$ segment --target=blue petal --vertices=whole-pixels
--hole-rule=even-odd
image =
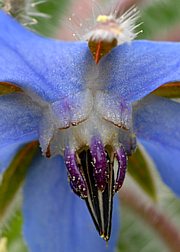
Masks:
[[[119,234],[118,230],[119,222],[119,210],[117,200],[115,203],[113,221],[112,237],[107,248],[105,242],[99,237],[85,205],[85,202],[71,192],[70,187],[67,181],[67,175],[63,159],[59,157],[48,160],[41,157],[35,161],[31,168],[27,178],[24,190],[24,204],[23,208],[24,216],[24,235],[31,252],[70,252],[68,251],[79,252],[83,251],[90,252],[94,251],[103,252],[113,252],[116,244],[117,238]]]
[[[180,81],[180,43],[174,43],[139,41],[135,41],[130,44],[121,45],[113,50],[112,52],[101,60],[100,65],[96,66],[92,59],[90,52],[85,42],[61,42],[41,37],[27,30],[20,25],[9,16],[1,11],[0,14],[0,50],[1,54],[0,61],[0,81],[4,81],[13,83],[26,90],[30,90],[41,96],[44,100],[54,102],[69,95],[76,93],[87,87],[97,86],[101,89],[102,87],[110,90],[119,96],[130,101],[134,101],[143,97],[161,85],[173,81]]]
[[[1,148],[0,151],[0,174],[4,172],[7,167],[8,169],[8,167],[10,164],[13,158],[17,152],[19,148],[19,144],[12,144],[7,147]]]
[[[61,42],[39,36],[27,30],[19,24],[8,15],[1,11],[0,12],[0,51],[1,55],[0,60],[0,81],[2,81],[13,83],[26,90],[31,90],[47,101],[55,101],[70,94],[75,93],[82,89],[82,85],[84,84],[84,78],[83,76],[87,70],[87,62],[92,58],[87,47],[87,43]]]
[[[180,162],[180,104],[176,102],[164,98],[153,96],[151,95],[140,102],[139,104],[134,112],[134,130],[136,134],[140,141],[151,156],[164,182],[180,197],[180,169],[179,171]]]
[[[2,147],[10,144],[17,143],[23,143],[34,140],[38,139],[38,127],[39,121],[41,114],[40,108],[34,104],[30,98],[23,94],[14,94],[12,95],[0,96],[0,136],[1,134],[0,141],[0,146]]]
[[[180,81],[180,43],[161,42],[139,41],[135,41],[130,44],[121,45],[113,50],[111,53],[100,62],[100,67],[101,79],[102,83],[106,83],[108,88],[113,93],[131,102],[138,100],[151,92],[163,84],[170,82],[176,81]]]
[[[162,179],[167,186],[171,188],[178,197],[180,197],[180,172],[179,168],[180,162],[180,150],[177,150],[173,148],[165,147],[160,144],[156,143],[156,144],[151,142],[145,141],[141,139],[140,140],[141,144],[142,143],[146,150],[152,158]]]

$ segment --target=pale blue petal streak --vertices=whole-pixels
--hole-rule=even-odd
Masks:
[[[116,48],[100,62],[100,74],[102,83],[106,83],[107,87],[106,88],[115,94],[130,102],[138,100],[151,92],[163,84],[170,82],[176,81],[180,81],[180,43],[161,42],[139,41],[134,41],[130,44],[125,44],[120,46]]]
[[[91,57],[87,47],[87,43],[81,42],[74,43],[70,42],[62,42],[44,38],[27,30],[2,11],[0,11],[0,81],[11,82],[24,89],[33,91],[45,100],[50,101],[55,101],[68,95],[79,91],[83,89],[84,81],[84,74],[87,70],[87,63]]]
[[[139,140],[144,146],[152,158],[162,178],[167,185],[180,197],[180,103],[175,102],[162,97],[158,97],[150,95],[149,97],[143,99],[136,108],[134,112],[134,130]]]
[[[0,149],[0,174],[4,172],[8,167],[13,159],[19,148],[20,147],[19,144],[11,144],[13,145],[9,145],[4,147]]]
[[[107,248],[105,242],[100,238],[95,228],[88,211],[85,206],[85,202],[76,196],[71,190],[67,180],[66,168],[65,168],[63,159],[59,157],[48,160],[39,157],[32,165],[25,184],[24,193],[24,204],[23,208],[24,216],[24,235],[31,252],[71,252],[69,251],[78,252],[90,252],[94,251],[103,252],[114,252],[118,235],[119,235],[119,214],[118,201],[115,202],[113,221],[112,237]]]
[[[38,130],[39,120],[41,116],[41,111],[39,107],[33,103],[30,98],[23,94],[9,94],[11,95],[0,96],[0,145],[1,147],[16,143],[23,143],[34,140],[38,139]]]

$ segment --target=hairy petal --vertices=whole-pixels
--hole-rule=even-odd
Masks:
[[[84,201],[80,199],[71,191],[67,181],[67,177],[66,170],[64,166],[64,162],[62,158],[58,157],[48,160],[40,157],[33,163],[27,178],[24,190],[24,204],[23,208],[24,216],[24,235],[29,247],[32,252],[67,252],[71,251],[76,252],[85,251],[90,252],[94,251],[103,252],[114,251],[118,235],[119,213],[117,200],[114,209],[112,237],[107,249],[105,242],[99,237],[85,205]]]
[[[1,96],[0,99],[0,135],[1,133],[0,141],[0,145],[1,147],[9,145],[14,143],[18,144],[23,143],[34,140],[38,139],[38,128],[39,120],[41,116],[41,109],[27,96],[23,94],[10,94],[12,95]]]
[[[130,44],[121,45],[113,50],[108,56],[101,60],[100,65],[100,70],[101,82],[106,83],[108,89],[115,94],[120,96],[130,102],[136,101],[145,96],[160,86],[166,83],[180,80],[180,43],[161,42],[139,41],[134,41]]]
[[[144,146],[152,158],[162,178],[167,185],[180,197],[180,172],[179,168],[180,160],[180,133],[179,129],[180,123],[180,104],[176,102],[163,98],[150,95],[149,97],[145,98],[135,107],[134,112],[134,130],[139,140]]]
[[[77,92],[83,89],[84,81],[84,75],[87,70],[87,63],[91,58],[91,56],[86,43],[82,42],[73,43],[71,42],[62,42],[51,39],[44,38],[33,33],[24,28],[8,15],[1,11],[0,12],[0,51],[1,55],[0,60],[0,81],[12,83],[23,89],[32,91],[47,101],[55,101],[66,96]]]

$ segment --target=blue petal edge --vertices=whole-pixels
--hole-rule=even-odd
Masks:
[[[125,99],[130,102],[136,101],[142,98],[147,95],[160,86],[166,83],[180,81],[180,43],[166,42],[159,42],[145,41],[137,40],[139,41],[134,41],[130,44],[125,44],[120,46],[116,48],[100,62],[100,68],[101,82],[106,84],[109,91]]]
[[[143,144],[145,148],[154,161],[155,165],[163,180],[176,194],[176,195],[180,196],[180,169],[179,171],[180,160],[180,103],[175,102],[167,99],[150,95],[150,96],[144,99],[138,103],[134,110],[134,130],[137,136],[139,141]]]

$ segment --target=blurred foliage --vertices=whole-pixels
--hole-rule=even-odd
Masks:
[[[131,156],[129,157],[128,162],[128,175],[129,173],[132,177],[144,191],[147,195],[149,195],[155,202],[157,198],[157,193],[153,175],[152,176],[151,168],[149,163],[145,158],[140,148],[137,148],[136,152]]]
[[[21,213],[19,212],[17,212],[8,225],[5,229],[1,236],[4,237],[6,237],[8,242],[7,243],[7,251],[10,252],[26,252],[28,251],[22,237],[22,222],[23,222]]]
[[[164,31],[168,31],[173,25],[180,21],[180,1],[178,0],[156,0],[153,5],[152,1],[151,3],[148,7],[144,7],[144,8],[141,12],[141,19],[143,23],[141,27],[143,29],[143,33],[138,36],[139,39],[145,39],[143,38],[149,39],[157,37],[155,36],[161,37],[160,36]]]
[[[122,226],[121,231],[118,248],[118,252],[150,252],[154,251],[159,252],[168,252],[168,250],[160,239],[158,239],[157,235],[152,228],[149,227],[138,215],[133,212],[133,210],[128,208],[127,206],[123,205],[121,209],[122,209]]]
[[[121,226],[121,230],[119,242],[118,247],[118,252],[150,252],[154,251],[159,252],[169,252],[169,250],[161,240],[156,231],[146,223],[146,221],[141,218],[139,214],[138,214],[132,209],[125,205],[121,204],[121,220],[122,218]],[[164,185],[156,171],[152,171],[156,177],[156,182],[158,190],[158,201],[157,206],[158,210],[165,214],[166,214],[167,218],[178,227],[180,226],[180,200],[176,198],[170,190]],[[126,186],[131,187],[131,179]]]
[[[26,175],[28,169],[31,163],[33,158],[36,154],[37,152],[38,146],[37,142],[33,142],[25,145],[16,155],[9,166],[4,173],[3,176],[2,180],[0,184],[0,222],[3,223],[4,219],[6,219],[9,214],[9,211],[11,214],[11,207],[12,203],[16,197],[18,192],[21,187]]]
[[[49,16],[49,18],[41,18],[43,17],[35,18],[39,21],[38,22],[37,24],[32,26],[33,29],[46,36],[53,36],[58,27],[59,27],[61,18],[65,12],[66,8],[70,2],[70,0],[47,0],[41,4],[37,6],[37,10],[42,13],[48,14]]]

